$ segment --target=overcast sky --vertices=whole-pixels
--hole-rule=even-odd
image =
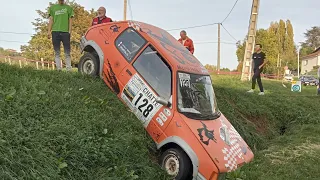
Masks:
[[[173,29],[183,27],[187,27],[211,23],[219,22],[223,20],[231,9],[236,0],[163,0],[159,1],[153,0],[130,0],[133,18],[135,20],[148,23],[166,29]],[[296,1],[290,0],[261,0],[258,24],[258,28],[267,28],[271,21],[277,21],[280,19],[290,19],[294,27],[295,39],[296,43],[303,41],[304,37],[303,33],[312,26],[318,26],[319,22],[316,15],[320,6],[320,0],[314,0]],[[0,0],[1,7],[0,16],[0,31],[4,31],[28,33],[33,33],[33,27],[31,23],[38,16],[35,10],[39,9],[44,10],[48,5],[50,1],[44,0]],[[238,40],[242,40],[247,33],[252,3],[252,0],[239,0],[234,10],[224,24],[228,31]],[[107,9],[107,15],[116,20],[123,20],[123,0],[75,0],[87,9],[96,9],[100,6],[105,6]],[[189,36],[195,43],[200,42],[217,42],[217,25],[213,26],[191,29],[186,29]],[[216,65],[217,57],[217,44],[195,44],[195,56],[204,64],[212,64]],[[233,69],[237,67],[236,46],[232,44],[221,44],[221,66]],[[29,35],[6,34],[0,33],[0,47],[9,48],[19,50],[22,43],[4,41],[14,41],[27,42],[31,39]],[[236,42],[221,28],[221,41],[231,43]],[[169,31],[175,38],[179,38],[179,31]],[[131,14],[128,8],[128,14],[127,18],[131,20]]]

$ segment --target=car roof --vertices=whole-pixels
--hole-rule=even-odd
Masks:
[[[156,50],[160,52],[172,67],[177,71],[189,72],[189,73],[209,75],[207,70],[196,57],[191,54],[181,43],[170,34],[166,31],[158,27],[149,24],[136,21],[117,21],[119,22],[108,23],[103,25],[112,26],[118,24],[122,28],[132,27],[142,35],[146,40],[150,42],[154,45]]]

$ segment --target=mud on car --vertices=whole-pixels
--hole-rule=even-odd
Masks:
[[[254,156],[250,148],[218,108],[214,91],[209,73],[199,61],[191,53],[166,31],[157,27],[144,23],[133,21],[123,21],[92,26],[81,39],[81,49],[84,53],[78,66],[80,73],[100,77],[117,96],[137,117],[155,143],[161,155],[159,162],[168,174],[179,180],[190,179],[204,180],[220,179],[224,177],[225,173],[230,172],[251,161]]]

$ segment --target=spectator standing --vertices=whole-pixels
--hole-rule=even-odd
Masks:
[[[57,69],[57,70],[61,70],[62,66],[61,67],[60,53],[60,49],[61,41],[63,44],[66,62],[66,67],[67,71],[71,70],[71,57],[70,53],[71,49],[70,44],[70,39],[72,27],[72,18],[74,17],[74,13],[73,9],[69,5],[65,4],[65,0],[58,0],[58,4],[56,4],[52,5],[49,9],[49,19],[48,36],[49,40],[52,36],[52,41],[55,53],[55,61]]]
[[[112,19],[106,16],[106,8],[104,7],[100,7],[98,10],[98,15],[97,17],[93,19],[92,26],[105,23],[113,22]]]
[[[184,30],[183,29],[180,33],[180,37],[181,37],[178,41],[184,46],[193,54],[194,54],[194,45],[192,39],[190,39],[187,35],[186,31]]]
[[[262,45],[260,44],[256,44],[255,47],[255,51],[252,56],[253,62],[253,70],[254,74],[252,78],[252,89],[247,92],[252,93],[253,93],[255,88],[256,83],[257,81],[260,90],[259,95],[264,95],[264,91],[261,79],[261,73],[263,70],[263,68],[267,62],[265,53],[262,52]]]

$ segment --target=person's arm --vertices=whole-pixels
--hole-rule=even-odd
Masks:
[[[194,54],[194,45],[192,40],[190,40],[190,45],[189,49],[192,54]]]
[[[69,18],[69,34],[71,34],[72,30],[72,18]]]
[[[74,12],[73,8],[70,7],[69,18],[69,32],[71,36],[72,28],[72,20],[73,22],[72,18],[74,17]]]
[[[48,30],[48,34],[47,35],[49,40],[51,38],[51,34],[53,22],[53,19],[52,14],[53,14],[50,6],[49,11],[49,19]]]
[[[49,18],[48,32],[47,36],[48,34],[48,39],[52,38],[51,37],[51,33],[52,29],[53,19],[51,15]]]
[[[269,61],[265,58],[265,54],[263,54],[263,58],[264,60],[263,64],[259,66],[259,70],[260,69],[265,66],[265,64]]]

